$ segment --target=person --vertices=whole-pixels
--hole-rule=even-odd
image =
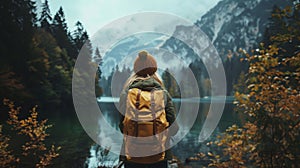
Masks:
[[[178,130],[178,126],[176,122],[176,117],[175,108],[171,97],[169,93],[165,90],[163,82],[157,72],[157,63],[154,57],[146,51],[141,51],[136,58],[133,68],[134,72],[128,79],[124,85],[123,90],[120,96],[120,102],[119,106],[120,114],[120,122],[119,127],[122,133],[125,134],[123,130],[126,125],[124,125],[125,115],[128,104],[127,100],[128,96],[128,92],[130,89],[137,88],[143,91],[144,90],[148,91],[155,90],[163,90],[165,97],[164,108],[166,121],[168,122],[166,129],[168,128],[168,136],[166,144],[169,144],[170,136],[174,136]],[[120,160],[124,162],[125,168],[167,168],[168,160],[172,160],[172,154],[170,150],[162,151],[164,154],[162,159],[156,162],[150,162],[143,163],[143,158],[139,158],[138,160],[134,161],[130,161],[126,155],[124,157],[125,150],[125,146],[123,142],[122,150],[120,156]],[[153,155],[144,158],[156,157]],[[145,150],[147,148],[142,148]]]

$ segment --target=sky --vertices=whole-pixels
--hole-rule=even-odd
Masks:
[[[186,19],[194,23],[197,20],[210,9],[216,5],[220,0],[153,0],[90,0],[48,0],[51,12],[53,16],[58,10],[61,5],[65,13],[67,24],[71,31],[74,30],[74,26],[77,21],[80,21],[90,36],[93,36],[100,28],[109,23],[121,17],[132,14],[149,11],[162,12],[173,14],[177,15]],[[44,0],[38,0],[36,1],[44,2]]]

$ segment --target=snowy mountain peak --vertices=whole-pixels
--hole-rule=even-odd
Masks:
[[[199,19],[195,24],[197,26],[206,34],[213,44],[222,58],[225,59],[228,51],[230,50],[234,52],[241,48],[249,50],[257,45],[262,39],[270,18],[273,6],[276,5],[280,7],[284,7],[292,3],[289,1],[257,0],[221,0],[218,4]],[[179,41],[173,38],[167,40],[163,46],[171,52],[181,55],[182,58],[193,61],[196,57],[190,49]],[[192,31],[192,26],[188,27],[184,26],[178,26],[174,32],[174,36],[188,33]],[[202,56],[202,60],[207,58]],[[202,37],[194,37],[198,39]],[[199,45],[203,45],[203,43],[199,43]]]
[[[134,35],[122,40],[117,44],[108,52],[104,56],[104,63],[102,67],[104,76],[108,76],[112,71],[111,71],[117,64],[121,68],[127,64],[121,63],[123,59],[129,55],[136,54],[135,52],[142,49],[157,48],[164,50],[175,55],[187,65],[192,62],[201,57],[202,61],[218,66],[216,56],[220,55],[222,59],[226,59],[228,52],[236,52],[240,47],[248,51],[257,45],[262,39],[269,21],[273,7],[276,5],[280,7],[284,7],[291,4],[291,2],[287,0],[273,1],[275,0],[222,0],[217,5],[196,21],[194,26],[177,26],[172,36],[172,37],[160,34],[141,34]],[[189,44],[195,45],[192,49]],[[215,46],[216,50],[213,50]]]
[[[265,30],[271,16],[272,9],[274,5],[284,7],[292,3],[288,1],[258,0],[222,0],[213,8],[200,19],[195,24],[201,28],[209,37],[212,41],[215,46],[218,50],[220,54],[224,54],[224,51],[232,50],[235,51],[241,48],[248,50],[250,49],[260,41],[261,41]]]

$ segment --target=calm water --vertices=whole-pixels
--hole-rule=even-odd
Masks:
[[[72,167],[77,168],[88,167],[93,168],[102,165],[110,166],[118,163],[118,155],[111,152],[105,153],[104,150],[94,143],[92,139],[86,134],[78,120],[77,115],[68,113],[67,115],[63,112],[55,114],[44,116],[38,116],[41,118],[48,118],[48,124],[54,125],[49,130],[50,135],[47,139],[47,144],[52,145],[61,146],[60,157],[56,158],[51,166],[56,168],[63,167]],[[173,154],[184,163],[185,159],[192,156],[201,150],[203,152],[211,150],[207,147],[205,142],[199,142],[198,137],[210,106],[210,99],[206,98],[201,101],[195,122],[189,133],[177,144],[172,149]],[[117,99],[105,98],[107,99],[101,99],[98,103],[101,110],[106,119],[114,129],[118,130],[119,114],[115,106]],[[224,131],[229,126],[233,124],[239,124],[240,119],[233,110],[232,99],[230,99],[225,105],[224,112],[218,125],[213,134]],[[178,111],[180,104],[180,100],[175,98],[174,103]],[[190,111],[189,109],[181,111],[185,116],[189,118]],[[200,100],[194,99],[190,101],[191,105]],[[214,98],[213,101],[218,102],[218,98]],[[24,167],[28,167],[25,164]]]
[[[198,137],[207,114],[209,110],[210,104],[210,100],[208,97],[207,101],[201,101],[199,108],[198,114],[194,124],[190,131],[179,143],[175,145],[172,149],[173,154],[183,162],[184,162],[186,158],[190,157],[197,153],[201,150],[202,152],[209,151],[209,148],[207,147],[205,142],[199,142]],[[98,102],[101,111],[105,117],[105,119],[109,122],[111,126],[118,130],[119,115],[118,111],[115,106],[117,103],[118,99],[113,99],[105,98]],[[239,118],[237,114],[233,111],[232,98],[229,98],[225,105],[224,111],[219,123],[217,127],[214,131],[211,137],[213,137],[214,134],[225,131],[227,127],[233,124],[239,124]],[[107,165],[107,166],[111,165],[116,164],[118,159],[118,155],[111,153],[105,156],[101,155],[101,151],[97,145],[91,147],[90,152],[91,156],[88,160],[89,164],[89,167],[94,167],[97,165]],[[180,99],[174,100],[177,111],[180,107]],[[180,111],[189,118],[189,110]],[[213,101],[216,102],[218,101],[218,98],[214,98]],[[191,102],[191,106],[192,105],[195,101]]]

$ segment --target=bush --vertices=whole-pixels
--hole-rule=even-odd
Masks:
[[[59,156],[58,152],[60,149],[60,147],[55,147],[53,144],[50,148],[45,145],[45,139],[50,135],[45,132],[53,125],[46,125],[47,120],[38,121],[38,112],[36,111],[37,107],[32,108],[30,111],[30,116],[24,119],[19,119],[20,109],[22,108],[18,107],[16,108],[13,102],[7,99],[4,99],[4,105],[8,106],[9,110],[9,117],[7,123],[11,128],[12,132],[17,134],[11,135],[13,139],[6,135],[2,135],[2,125],[0,125],[0,167],[19,167],[17,166],[26,167],[24,166],[30,167],[43,168],[51,164],[53,159]],[[18,140],[23,140],[20,149],[15,149],[15,147],[19,145],[14,142]],[[9,149],[13,146],[14,150]]]

